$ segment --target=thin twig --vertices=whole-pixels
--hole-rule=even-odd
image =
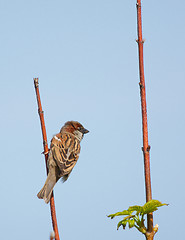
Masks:
[[[38,112],[40,119],[42,132],[43,140],[44,153],[45,157],[46,166],[47,174],[48,174],[47,164],[48,154],[49,149],[48,148],[47,138],[45,125],[44,116],[44,111],[43,113],[41,102],[39,90],[39,85],[38,78],[34,78],[34,83],[36,94],[38,106]],[[53,192],[50,201],[50,206],[53,229],[55,234],[55,240],[60,240],[59,235],[57,223],[55,207],[54,198]]]
[[[147,115],[146,94],[145,84],[144,71],[143,51],[143,47],[144,41],[142,37],[142,27],[141,6],[141,0],[137,0],[137,5],[136,3],[137,9],[137,21],[138,39],[137,39],[139,55],[139,62],[140,80],[139,84],[140,88],[141,103],[142,115],[142,120],[143,140],[143,149],[142,147],[144,158],[144,162],[145,182],[146,198],[146,202],[152,200],[151,180],[150,171],[150,157],[149,150],[150,152],[150,147],[148,143],[148,136]],[[153,214],[151,213],[147,215],[147,231],[146,238],[149,239],[153,239],[152,235],[154,235],[153,232]]]

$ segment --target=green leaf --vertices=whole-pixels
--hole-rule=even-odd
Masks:
[[[144,205],[142,210],[142,214],[146,214],[151,213],[159,209],[157,208],[165,205],[169,205],[165,203],[163,205],[160,201],[156,200],[151,200],[145,204]]]
[[[139,219],[135,219],[137,220],[135,221],[138,226],[139,228],[140,226],[140,228],[144,226],[144,221]]]
[[[120,221],[117,226],[117,231],[121,225],[122,226],[124,230],[126,226],[126,225],[129,220],[126,220],[124,219]]]
[[[126,210],[123,210],[125,211],[114,213],[116,214],[111,214],[106,217],[110,217],[112,219],[117,216],[128,215],[130,215],[130,211]]]
[[[129,228],[131,228],[135,226],[135,220],[134,219],[130,219],[128,222],[129,224]]]
[[[136,211],[136,215],[138,215],[141,211],[142,213],[143,207],[141,206],[136,205],[134,206],[130,206],[128,209],[128,211],[132,212]]]
[[[143,227],[139,229],[138,230],[144,234],[145,234],[147,230],[145,229],[147,228]]]

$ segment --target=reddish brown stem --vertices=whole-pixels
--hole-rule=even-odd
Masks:
[[[43,140],[44,153],[45,157],[46,169],[48,175],[47,163],[48,155],[48,147],[46,131],[44,117],[44,111],[43,113],[41,102],[39,90],[39,85],[38,78],[34,78],[34,83],[36,94],[38,106],[38,112],[40,119],[42,132]],[[57,223],[55,207],[54,198],[53,192],[50,201],[50,206],[51,214],[53,229],[55,233],[55,240],[60,240],[59,235]]]
[[[150,147],[148,143],[148,136],[147,115],[146,94],[145,84],[144,71],[143,50],[143,44],[144,42],[142,36],[142,27],[141,6],[141,0],[137,0],[137,5],[136,3],[137,9],[137,21],[138,39],[137,39],[139,55],[139,63],[140,81],[139,85],[140,85],[141,106],[142,112],[142,120],[143,140],[143,149],[142,147],[144,158],[144,164],[145,182],[146,198],[146,202],[152,200],[151,182],[150,169],[150,157],[149,150],[150,152]],[[148,214],[147,217],[147,235],[151,236],[146,239],[154,239],[152,238],[151,237],[152,234],[153,236],[153,214]]]

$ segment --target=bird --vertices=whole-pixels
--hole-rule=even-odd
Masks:
[[[67,121],[61,129],[59,133],[54,136],[51,141],[49,153],[47,162],[48,174],[47,178],[43,187],[37,195],[38,199],[44,199],[45,203],[49,203],[53,189],[55,185],[61,177],[63,182],[67,180],[75,165],[79,157],[81,146],[80,148],[80,143],[83,138],[84,134],[88,133],[89,131],[83,127],[83,125],[76,121]]]

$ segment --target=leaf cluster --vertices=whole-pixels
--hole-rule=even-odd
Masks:
[[[157,208],[169,204],[162,204],[160,201],[156,200],[152,200],[142,205],[144,206],[133,205],[135,206],[131,206],[126,210],[121,211],[123,212],[116,212],[118,213],[108,215],[108,217],[110,217],[112,219],[117,216],[125,216],[117,225],[117,231],[121,225],[122,226],[124,230],[126,227],[127,224],[129,228],[133,228],[134,227],[144,234],[145,234],[147,230],[145,225],[144,224],[145,219],[144,218],[146,215],[155,211],[159,209]]]

